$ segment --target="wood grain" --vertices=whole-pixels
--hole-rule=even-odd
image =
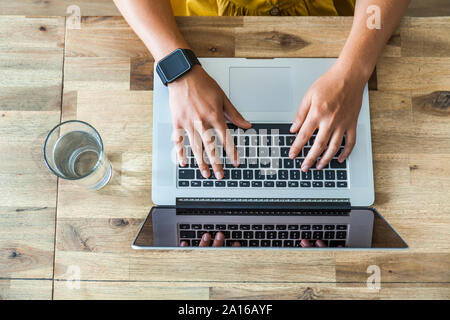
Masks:
[[[42,18],[6,17],[7,25],[14,21],[16,28],[8,27],[18,40],[13,42],[0,30],[0,58],[0,73],[7,75],[10,81],[0,81],[0,137],[1,164],[0,177],[0,220],[0,277],[54,278],[54,298],[59,299],[141,298],[246,299],[312,299],[339,298],[390,299],[394,298],[449,299],[449,251],[450,184],[449,103],[450,80],[448,48],[449,36],[443,31],[450,26],[449,17],[420,19],[405,18],[391,39],[377,66],[376,85],[371,84],[370,98],[376,201],[374,205],[411,247],[405,251],[318,252],[181,250],[135,251],[129,246],[151,207],[152,73],[153,58],[121,17],[85,17],[79,30],[67,29],[65,34],[64,89],[62,93],[62,46],[64,42],[63,21],[59,18]],[[176,21],[195,51],[203,56],[289,57],[336,57],[343,45],[351,24],[351,18],[257,18],[253,17],[207,18],[179,17]],[[79,119],[90,123],[99,130],[114,170],[112,181],[102,191],[90,192],[60,179],[56,198],[56,179],[47,172],[42,162],[40,149],[47,130],[60,121],[60,115],[62,120]],[[27,297],[22,291],[31,286],[30,297],[39,294],[36,282],[11,284],[17,280],[7,279],[0,283],[0,295],[7,297]],[[368,265],[379,265],[382,273],[382,289],[374,291],[366,287]],[[70,289],[66,284],[72,266],[80,267],[80,289]],[[18,53],[16,61],[8,58],[12,51]],[[24,79],[25,70],[30,70],[31,79]],[[56,203],[57,207],[56,235],[54,231]],[[55,240],[55,263],[53,271],[53,246]],[[48,31],[44,36],[40,28],[43,24]],[[32,64],[36,53],[40,63]]]

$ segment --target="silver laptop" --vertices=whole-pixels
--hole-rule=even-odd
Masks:
[[[370,247],[373,216],[369,210],[353,210],[354,207],[368,207],[374,202],[374,195],[368,89],[365,87],[361,111],[359,115],[356,144],[350,157],[341,165],[335,157],[327,167],[322,170],[311,169],[306,173],[301,172],[300,167],[302,161],[314,142],[314,135],[295,160],[289,159],[287,153],[295,137],[289,130],[303,96],[312,84],[332,66],[335,59],[315,58],[309,59],[299,58],[256,59],[236,58],[200,58],[201,65],[218,83],[237,109],[254,127],[247,131],[230,126],[241,161],[240,168],[234,168],[224,160],[224,180],[203,179],[187,143],[188,163],[187,167],[179,167],[175,158],[175,150],[171,139],[172,129],[168,90],[156,76],[154,83],[154,120],[152,186],[152,200],[157,206],[152,210],[154,246],[175,247],[183,240],[195,247],[202,233],[226,232],[226,240],[239,240],[244,246],[261,247],[296,247],[299,239],[324,240],[328,245],[354,247]]]

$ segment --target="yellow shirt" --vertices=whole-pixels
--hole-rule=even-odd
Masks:
[[[175,16],[242,16],[246,15],[255,16],[272,15],[295,16],[324,16],[353,15],[355,3],[356,0],[170,0]]]

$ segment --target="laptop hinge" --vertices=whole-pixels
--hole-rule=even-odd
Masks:
[[[176,209],[177,213],[184,213],[184,214],[198,210],[215,210],[219,211],[224,210],[228,211],[234,209],[239,210],[278,211],[276,210],[297,212],[308,211],[332,211],[347,212],[351,210],[351,206],[350,199],[346,198],[176,198]]]

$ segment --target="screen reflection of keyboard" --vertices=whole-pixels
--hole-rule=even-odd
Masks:
[[[178,226],[178,234],[180,242],[185,241],[188,246],[199,246],[202,236],[206,233],[210,233],[212,240],[218,231],[222,232],[225,237],[225,246],[232,246],[234,242],[238,241],[242,247],[301,247],[301,239],[309,240],[313,245],[316,240],[321,240],[329,247],[345,247],[348,233],[348,225],[344,224],[225,224],[227,223],[219,224],[200,224],[180,223]]]
[[[178,166],[177,175],[177,184],[178,188],[189,187],[198,187],[221,188],[227,187],[244,188],[348,188],[348,170],[347,161],[341,163],[336,159],[342,151],[345,143],[345,138],[338,152],[324,169],[320,170],[315,169],[316,162],[307,172],[301,172],[301,165],[314,143],[316,136],[316,131],[295,159],[288,158],[290,148],[297,136],[289,132],[290,124],[255,124],[252,128],[246,131],[242,130],[236,130],[236,127],[230,126],[238,155],[240,159],[240,166],[236,168],[226,156],[225,151],[219,145],[216,149],[222,156],[223,162],[224,176],[222,180],[215,179],[213,171],[210,178],[206,179],[202,176],[186,137],[185,144],[187,165],[184,167]],[[208,164],[207,156],[204,155],[205,160]]]

